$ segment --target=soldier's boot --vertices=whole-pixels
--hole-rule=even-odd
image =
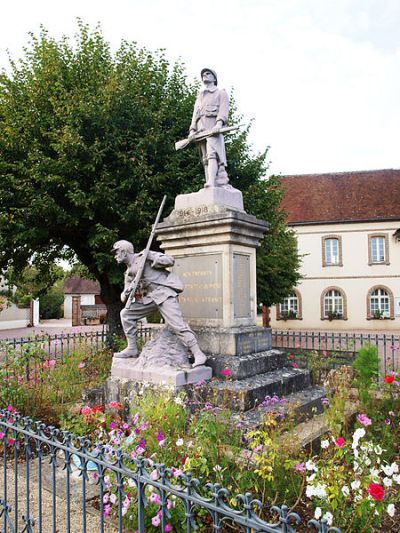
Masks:
[[[207,359],[206,355],[202,352],[198,344],[197,343],[189,347],[190,350],[194,357],[194,362],[192,365],[193,369],[195,367],[204,365],[206,363]]]
[[[138,351],[136,343],[136,339],[128,339],[128,346],[123,350],[119,352],[115,352],[112,357],[119,358],[137,358],[139,355],[139,351]]]

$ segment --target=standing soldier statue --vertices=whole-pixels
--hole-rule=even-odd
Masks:
[[[176,149],[182,148],[192,141],[199,145],[206,178],[205,187],[211,187],[226,186],[229,182],[228,176],[226,170],[227,164],[223,133],[238,129],[238,126],[230,127],[226,127],[229,111],[229,98],[226,90],[217,88],[217,74],[212,70],[208,68],[203,68],[201,72],[201,77],[204,84],[204,88],[200,90],[196,100],[191,124],[188,139],[176,143]]]

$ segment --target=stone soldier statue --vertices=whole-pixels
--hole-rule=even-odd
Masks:
[[[115,358],[138,358],[138,351],[136,343],[137,321],[158,309],[166,323],[175,333],[194,356],[193,367],[203,365],[206,361],[206,356],[201,350],[193,332],[184,321],[177,297],[179,293],[183,291],[183,285],[180,278],[166,269],[174,265],[174,258],[165,254],[149,251],[146,260],[140,284],[140,297],[134,298],[129,306],[121,311],[121,321],[128,343],[127,349],[113,354]],[[124,280],[124,289],[121,295],[121,300],[124,304],[128,299],[132,282],[140,266],[143,252],[135,254],[133,245],[129,241],[121,240],[114,243],[112,250],[118,263],[124,263],[127,267]]]
[[[229,98],[226,91],[217,87],[217,77],[216,72],[208,68],[203,68],[201,72],[201,77],[204,84],[204,88],[200,90],[196,100],[189,135],[189,140],[195,140],[195,135],[201,131],[210,131],[214,134],[198,142],[200,149],[205,172],[206,180],[205,187],[214,187],[227,185],[229,181],[226,169],[227,164],[225,151],[224,138],[219,130],[227,124],[229,109]]]

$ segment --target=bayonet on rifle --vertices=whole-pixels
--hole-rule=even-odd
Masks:
[[[126,302],[125,307],[127,309],[129,308],[134,298],[140,281],[142,277],[145,265],[156,230],[158,224],[166,201],[166,195],[164,195],[160,206],[154,223],[145,249],[142,255],[140,264],[134,279],[131,284],[129,288],[129,295]]]
[[[203,140],[208,137],[220,134],[229,133],[238,129],[243,125],[241,123],[240,125],[220,128],[216,133],[211,130],[205,131],[200,131],[193,136],[193,138],[188,138],[175,142],[175,149],[177,150],[185,148],[189,144],[193,142],[198,142]]]

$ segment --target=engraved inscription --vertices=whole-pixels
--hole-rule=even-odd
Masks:
[[[184,291],[179,297],[179,301],[181,305],[184,317],[188,319],[202,318],[209,319],[222,318],[223,303],[222,290],[222,254],[211,254],[207,255],[188,256],[176,258],[174,270],[182,280],[184,284]]]
[[[250,256],[245,254],[235,253],[233,255],[233,274],[234,294],[233,298],[234,308],[234,318],[251,318],[250,291]]]

